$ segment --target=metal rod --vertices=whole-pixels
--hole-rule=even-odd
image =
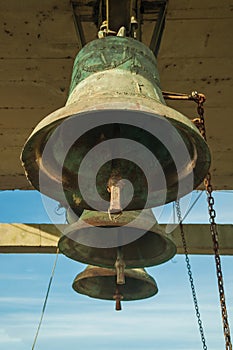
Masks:
[[[205,101],[205,95],[200,93],[198,93],[195,91],[194,91],[190,94],[179,93],[163,91],[162,92],[164,99],[171,100],[187,100],[191,101],[198,102],[198,101],[200,97]]]
[[[137,0],[137,14],[138,28],[137,38],[140,42],[142,38],[141,37],[141,23],[142,25],[141,21],[142,23],[141,14],[141,0]]]
[[[97,26],[99,29],[103,21],[103,1],[101,0],[99,0],[99,5],[98,20],[98,26]]]
[[[162,91],[162,92],[164,99],[175,100],[193,100],[192,96],[188,94],[177,93]]]
[[[164,28],[165,24],[165,18],[167,6],[167,1],[166,1],[161,5],[160,5],[158,18],[155,25],[150,45],[150,49],[153,51],[155,56],[157,57],[158,55],[159,48],[161,41]]]
[[[78,41],[79,48],[83,48],[81,47],[85,46],[86,42],[83,30],[82,25],[79,14],[76,12],[76,8],[77,6],[76,2],[71,1],[71,5],[73,18],[76,31],[76,33]]]
[[[106,30],[108,34],[109,31],[109,0],[106,0]]]
[[[138,39],[138,27],[137,10],[136,0],[131,0],[130,3],[130,33],[129,33],[131,37],[135,38],[133,39]]]
[[[117,250],[117,258],[115,264],[116,271],[117,275],[117,282],[115,282],[119,285],[125,284],[125,273],[124,275],[125,266],[126,266],[124,261],[123,258],[122,248],[120,247],[118,247]]]

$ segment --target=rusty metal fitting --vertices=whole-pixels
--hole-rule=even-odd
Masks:
[[[198,91],[193,91],[191,94],[192,99],[197,103],[201,104],[205,102],[206,100],[206,96],[204,94],[200,93],[196,92]]]
[[[121,311],[122,309],[121,304],[121,300],[123,300],[123,296],[119,291],[118,287],[116,287],[116,290],[114,295],[113,298],[116,302],[115,306],[115,310],[117,311]]]

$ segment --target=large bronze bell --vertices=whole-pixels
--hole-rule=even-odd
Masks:
[[[125,274],[126,283],[123,285],[116,285],[116,269],[103,268],[94,266],[88,266],[84,271],[77,275],[72,286],[75,291],[93,298],[109,300],[116,300],[116,310],[121,310],[120,302],[121,300],[126,301],[130,301],[148,298],[158,293],[158,289],[155,280],[143,269],[126,269]]]
[[[210,165],[210,153],[207,145],[194,124],[187,118],[178,112],[166,106],[161,92],[156,60],[151,50],[142,43],[131,38],[109,36],[89,43],[80,51],[75,59],[69,97],[65,107],[58,109],[40,122],[32,133],[24,147],[22,154],[22,162],[29,180],[35,188],[65,205],[65,199],[60,188],[62,184],[69,206],[74,208],[77,204],[80,208],[104,211],[108,209],[104,203],[101,208],[96,193],[108,203],[110,196],[107,188],[113,174],[117,172],[119,179],[128,179],[134,187],[133,199],[125,206],[126,210],[135,210],[157,206],[174,200],[186,194],[199,185],[207,173]],[[102,156],[105,161],[97,170],[95,161],[89,162],[84,171],[81,165],[84,157],[98,145],[98,151],[95,160]],[[123,139],[142,146],[148,153],[126,146]],[[113,145],[108,145],[103,152],[104,141],[114,140]],[[80,179],[84,184],[84,191],[80,191]],[[97,193],[94,189],[93,177],[96,181]],[[184,154],[180,150],[181,145],[185,149]],[[127,190],[122,188],[122,197]],[[174,157],[174,151],[179,158]],[[115,165],[112,160],[116,159]],[[141,163],[145,165],[145,170]]]
[[[120,247],[120,252],[126,268],[136,268],[157,265],[165,262],[172,258],[176,252],[176,246],[166,235],[157,223],[151,210],[148,209],[143,211],[143,215],[138,211],[131,211],[123,212],[121,216],[115,221],[110,219],[108,213],[89,211],[84,211],[79,221],[76,221],[69,210],[67,219],[70,224],[65,234],[60,239],[58,245],[61,253],[74,260],[88,264],[112,268],[114,267],[117,259]],[[104,228],[102,232],[98,233],[98,228]]]

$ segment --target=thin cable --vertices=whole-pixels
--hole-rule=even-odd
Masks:
[[[175,213],[176,215],[175,206],[175,202],[173,202],[173,222],[174,224],[176,220],[175,219]]]
[[[57,264],[59,249],[57,246],[56,252],[56,256],[53,267],[51,275],[48,286],[47,291],[45,298],[45,299],[42,310],[40,319],[36,333],[34,339],[32,347],[32,350],[36,349],[35,348],[36,343],[39,333],[43,319],[46,307],[49,294],[53,278],[55,273],[55,269]]]
[[[185,219],[189,214],[193,208],[200,198],[204,191],[201,191],[201,192],[195,200],[185,215],[182,220],[183,222]]]
[[[183,221],[185,220],[187,216],[188,216],[193,208],[196,204],[200,198],[204,191],[201,191],[197,198],[195,200],[192,204],[188,211],[186,213],[182,220]],[[172,209],[173,215],[173,223],[175,223],[176,206],[176,202],[173,202],[173,211]]]
[[[188,251],[183,224],[182,216],[181,211],[179,200],[177,200],[176,203],[176,208],[177,216],[179,223],[181,238],[183,246],[186,264],[191,290],[196,314],[197,322],[199,327],[199,331],[202,343],[203,349],[203,350],[207,350],[207,348],[205,336],[200,313],[199,308],[193,277],[189,258]]]

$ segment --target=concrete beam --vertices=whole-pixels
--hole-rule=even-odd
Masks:
[[[58,240],[61,235],[59,228],[65,225],[59,225],[55,226],[51,224],[12,224],[0,224],[0,253],[55,253]],[[211,235],[208,224],[188,224],[184,226],[188,250],[190,254],[213,254]],[[227,255],[233,255],[233,225],[218,225],[220,254]],[[179,226],[172,233],[168,235],[175,243],[178,250],[178,254],[183,254],[182,243],[180,237]],[[164,227],[166,225],[160,225]]]

